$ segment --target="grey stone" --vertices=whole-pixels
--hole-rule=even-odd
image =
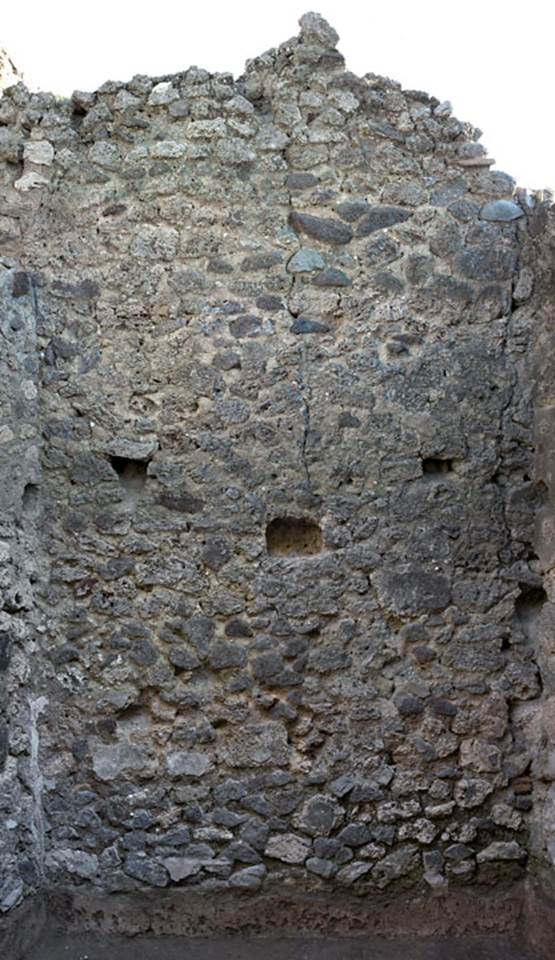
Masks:
[[[339,870],[336,877],[337,881],[343,885],[350,885],[354,883],[358,880],[368,875],[372,869],[372,864],[368,862],[355,860],[350,863]]]
[[[310,12],[303,15],[298,21],[301,28],[301,36],[307,43],[315,43],[325,47],[329,47],[334,48],[339,41],[339,37],[336,32],[319,13]]]
[[[522,860],[527,857],[527,851],[515,841],[496,841],[491,843],[486,847],[478,852],[476,859],[478,863],[494,861],[503,861]]]
[[[249,867],[233,872],[229,878],[229,883],[231,887],[239,889],[259,889],[268,870],[262,863],[254,866]]]
[[[186,857],[169,857],[163,860],[163,865],[169,874],[172,881],[176,883],[188,878],[195,876],[202,870],[203,862],[198,859],[194,859]],[[165,885],[163,884],[154,884],[157,885]]]
[[[324,243],[335,245],[341,245],[349,243],[353,238],[352,230],[346,225],[338,220],[327,218],[321,218],[311,215],[295,211],[290,214],[290,224],[296,232],[319,240]]]
[[[277,859],[290,864],[299,864],[304,862],[310,854],[311,846],[310,842],[303,838],[293,834],[278,834],[269,837],[265,850],[265,855],[270,858]]]
[[[349,846],[361,846],[369,842],[371,838],[371,834],[368,825],[364,823],[351,822],[341,830],[337,838],[341,844]]]
[[[293,818],[293,823],[296,828],[314,837],[319,836],[328,836],[332,831],[343,819],[345,811],[332,798],[325,795],[315,795],[308,800]]]
[[[480,209],[480,218],[484,220],[504,222],[510,222],[524,216],[524,212],[518,204],[510,200],[499,199],[487,203]]]
[[[313,279],[313,283],[317,286],[324,287],[347,287],[352,285],[352,281],[343,271],[333,268],[329,268],[321,272]]]
[[[449,584],[444,575],[413,566],[408,568],[393,571],[383,570],[374,574],[373,580],[385,606],[400,614],[417,614],[429,611],[441,610],[449,605],[451,596]]]
[[[291,273],[299,273],[310,272],[323,269],[325,266],[325,261],[321,254],[314,250],[307,248],[303,248],[293,255],[287,264],[287,271]]]
[[[314,857],[309,857],[306,861],[305,865],[307,870],[325,879],[330,879],[337,873],[337,865],[331,861]]]
[[[298,317],[293,323],[290,328],[291,332],[299,335],[317,333],[326,333],[330,331],[330,328],[328,324],[305,317]]]
[[[92,764],[95,775],[104,782],[112,781],[125,773],[136,773],[141,771],[145,768],[147,760],[143,749],[137,745],[125,742],[114,744],[101,744],[92,752]]]
[[[213,767],[213,762],[212,758],[203,753],[184,751],[177,751],[168,754],[166,764],[168,773],[173,777],[184,777],[200,778]]]
[[[123,866],[123,871],[129,876],[150,886],[159,887],[165,887],[168,883],[168,873],[164,866],[158,863],[151,858],[137,853],[131,853],[125,860]]]
[[[413,212],[397,206],[379,205],[375,205],[369,207],[369,212],[362,217],[358,222],[356,233],[356,237],[365,237],[376,231],[404,222],[413,216]]]
[[[84,879],[90,880],[97,873],[98,867],[98,860],[97,856],[78,849],[57,849],[49,853],[46,860],[47,868],[52,871],[63,871],[77,876]]]
[[[372,877],[376,882],[380,888],[388,885],[394,880],[411,874],[419,866],[419,853],[418,849],[415,845],[409,844],[398,848],[387,856],[372,868]]]

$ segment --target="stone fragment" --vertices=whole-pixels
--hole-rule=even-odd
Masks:
[[[22,880],[18,876],[8,877],[2,883],[0,887],[0,912],[6,913],[19,904],[23,898],[24,888]]]
[[[33,189],[41,188],[48,185],[49,182],[47,178],[37,172],[31,170],[24,173],[22,177],[18,179],[14,182],[14,188],[21,192],[26,192]]]
[[[290,328],[291,332],[299,335],[315,333],[324,333],[329,332],[330,328],[327,324],[305,317],[298,317],[293,323]]]
[[[521,860],[525,859],[528,852],[515,841],[511,841],[505,842],[501,841],[497,841],[490,844],[478,853],[476,858],[478,863],[494,861],[504,861]]]
[[[358,222],[356,232],[356,236],[360,238],[365,237],[376,231],[404,222],[413,216],[413,212],[397,206],[385,205],[369,206],[369,212],[362,217]]]
[[[348,846],[361,846],[369,842],[371,838],[371,833],[367,824],[363,823],[351,822],[344,827],[339,833],[337,838],[341,844]]]
[[[165,139],[164,141],[159,141],[153,144],[150,150],[151,156],[160,159],[174,159],[182,157],[186,151],[185,144]]]
[[[90,160],[94,163],[109,170],[116,170],[121,166],[122,160],[120,150],[116,144],[105,140],[101,140],[93,144],[89,151]]]
[[[466,777],[457,782],[454,792],[454,797],[457,805],[464,809],[474,808],[480,806],[488,795],[493,792],[493,784],[486,779]]]
[[[239,889],[259,889],[267,872],[267,868],[262,864],[257,864],[234,872],[230,875],[229,880],[230,886]]]
[[[129,91],[122,88],[117,94],[113,102],[113,107],[114,111],[123,111],[137,109],[141,104],[141,99]]]
[[[152,106],[161,106],[166,105],[179,98],[178,92],[170,81],[165,81],[157,84],[153,87],[148,99],[148,104]]]
[[[520,218],[524,216],[524,212],[518,204],[510,200],[498,199],[500,200],[491,201],[485,204],[481,209],[479,214],[481,219],[485,220],[503,222],[509,222]]]
[[[211,645],[208,656],[209,663],[214,670],[228,669],[245,665],[247,661],[246,652],[240,645],[218,641]]]
[[[394,880],[409,875],[418,868],[420,858],[418,849],[415,845],[409,844],[398,848],[387,856],[372,868],[372,877],[380,888],[387,886]]]
[[[136,744],[124,742],[113,744],[101,744],[92,752],[92,762],[93,770],[98,779],[107,782],[116,779],[123,774],[138,773],[147,767],[148,759],[143,748]]]
[[[299,864],[304,862],[310,854],[311,846],[310,842],[303,838],[293,834],[287,833],[270,836],[265,849],[265,855],[272,858],[277,859],[290,864]]]
[[[241,264],[241,269],[247,272],[267,270],[281,263],[283,258],[281,254],[277,251],[271,251],[264,253],[259,253],[251,254],[244,258]]]
[[[347,795],[352,790],[356,783],[356,778],[351,774],[344,774],[332,781],[330,785],[330,790],[336,797],[341,798]]]
[[[175,257],[179,244],[179,232],[172,227],[162,226],[144,225],[138,229],[131,243],[130,250],[133,256],[148,259],[160,259],[168,261]]]
[[[46,859],[46,865],[49,870],[66,872],[88,880],[92,879],[96,874],[98,870],[98,859],[96,855],[77,849],[62,849],[51,850]]]
[[[333,268],[322,270],[313,280],[314,285],[324,287],[347,287],[352,285],[351,279],[341,270]]]
[[[313,12],[308,12],[301,17],[298,22],[301,28],[301,38],[308,43],[313,43],[324,47],[335,48],[339,40],[339,36],[326,20],[320,14]]]
[[[513,296],[516,302],[521,303],[529,299],[534,289],[534,281],[535,279],[533,270],[529,267],[523,266],[519,272]]]
[[[20,158],[20,154],[22,142],[20,137],[16,135],[13,131],[6,127],[0,126],[0,161],[7,161],[11,163],[16,163]]]
[[[336,245],[348,244],[353,238],[352,229],[340,221],[327,218],[321,218],[295,211],[290,214],[290,224],[297,233],[306,235],[325,243]]]
[[[372,869],[372,863],[355,860],[340,869],[336,876],[337,881],[343,885],[350,885],[368,874]]]
[[[293,172],[288,174],[286,181],[286,187],[290,190],[303,190],[311,187],[317,185],[318,181],[314,174],[301,172]]]
[[[259,150],[264,151],[283,151],[288,145],[290,141],[289,136],[283,131],[271,125],[262,128],[256,138],[256,145]]]
[[[290,273],[299,273],[310,272],[323,269],[325,266],[325,261],[321,254],[314,250],[308,248],[304,248],[295,253],[292,258],[288,261],[286,270]]]
[[[413,566],[393,571],[385,569],[378,571],[373,575],[372,579],[381,601],[385,607],[399,614],[416,614],[443,609],[449,605],[451,597],[449,583],[444,575],[434,571],[426,570],[421,567]]]
[[[168,873],[165,867],[151,858],[139,853],[132,853],[124,860],[123,869],[127,875],[144,883],[150,886],[159,887],[165,887],[168,883]]]
[[[169,754],[166,759],[166,767],[170,776],[179,777],[183,776],[188,777],[197,778],[201,777],[211,769],[213,765],[212,759],[205,754],[201,753],[186,751],[177,751]]]
[[[46,140],[41,140],[37,141],[27,141],[25,144],[23,154],[25,161],[35,164],[45,166],[50,166],[54,158],[54,148],[50,142]]]
[[[139,440],[134,440],[123,437],[117,437],[107,442],[103,449],[110,456],[116,457],[129,460],[133,460],[145,462],[149,460],[158,449],[159,444],[156,437],[147,438],[145,437]]]
[[[172,881],[176,883],[193,876],[197,875],[202,869],[203,863],[198,859],[194,859],[186,857],[168,857],[162,861],[164,866],[168,872]]]
[[[369,205],[366,200],[348,200],[338,204],[335,208],[336,211],[342,219],[350,223],[356,222],[358,220],[364,215],[368,213]]]
[[[256,160],[256,153],[251,147],[242,140],[238,139],[225,139],[217,142],[215,150],[217,158],[224,164],[239,164],[250,163]]]
[[[312,836],[328,836],[344,818],[344,812],[342,807],[330,797],[322,794],[311,797],[293,817],[293,823],[296,828]]]
[[[455,843],[447,847],[444,852],[445,858],[456,862],[464,860],[474,856],[474,850],[463,843]]]
[[[334,876],[338,869],[336,864],[329,860],[323,859],[316,857],[311,857],[306,860],[305,866],[307,870],[325,879],[329,879]]]

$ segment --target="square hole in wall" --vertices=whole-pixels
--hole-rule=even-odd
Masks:
[[[143,492],[146,483],[148,463],[147,461],[141,461],[122,457],[112,456],[110,459],[110,464],[118,476],[122,491],[124,502],[131,506],[135,506],[138,502]]]
[[[431,457],[422,459],[422,467],[423,477],[432,478],[449,474],[454,472],[454,461],[450,458]]]
[[[313,555],[319,553],[323,548],[322,532],[318,524],[311,520],[303,518],[287,517],[282,517],[272,520],[266,527],[266,540],[268,553],[286,555]]]

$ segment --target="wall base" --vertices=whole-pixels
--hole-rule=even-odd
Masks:
[[[47,919],[47,912],[45,899],[41,896],[36,896],[26,901],[21,905],[0,918],[0,957],[4,960],[20,960],[33,946],[40,938],[45,928]]]

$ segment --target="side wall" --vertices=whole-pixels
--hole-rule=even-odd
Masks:
[[[213,894],[288,885],[305,892],[402,890],[421,883],[440,893],[452,886],[517,879],[525,874],[532,800],[530,722],[542,691],[536,659],[536,610],[545,600],[534,549],[534,517],[541,493],[533,477],[534,446],[532,368],[534,267],[523,258],[537,204],[502,173],[492,172],[474,130],[451,117],[448,105],[375,76],[360,79],[345,71],[330,27],[308,16],[298,38],[252,62],[239,82],[194,68],[174,77],[106,85],[95,94],[76,94],[70,104],[13,87],[1,103],[4,203],[25,235],[22,268],[8,281],[6,308],[36,319],[43,476],[38,492],[27,493],[28,526],[19,499],[6,515],[41,541],[25,553],[39,568],[41,611],[40,686],[13,719],[13,741],[23,717],[32,718],[32,739],[22,742],[33,812],[28,843],[45,865],[48,886],[95,886],[110,893],[177,886]],[[10,488],[40,485],[32,472]],[[21,371],[26,351],[11,361]]]
[[[44,819],[42,813],[42,780],[39,761],[39,720],[47,700],[36,691],[40,678],[38,639],[41,626],[34,595],[41,573],[37,526],[40,508],[40,429],[38,425],[38,358],[36,342],[36,302],[31,280],[12,259],[4,257],[0,266],[0,600],[0,859],[3,867],[0,876],[0,912],[5,913],[22,901],[24,894],[39,888],[44,878]]]

